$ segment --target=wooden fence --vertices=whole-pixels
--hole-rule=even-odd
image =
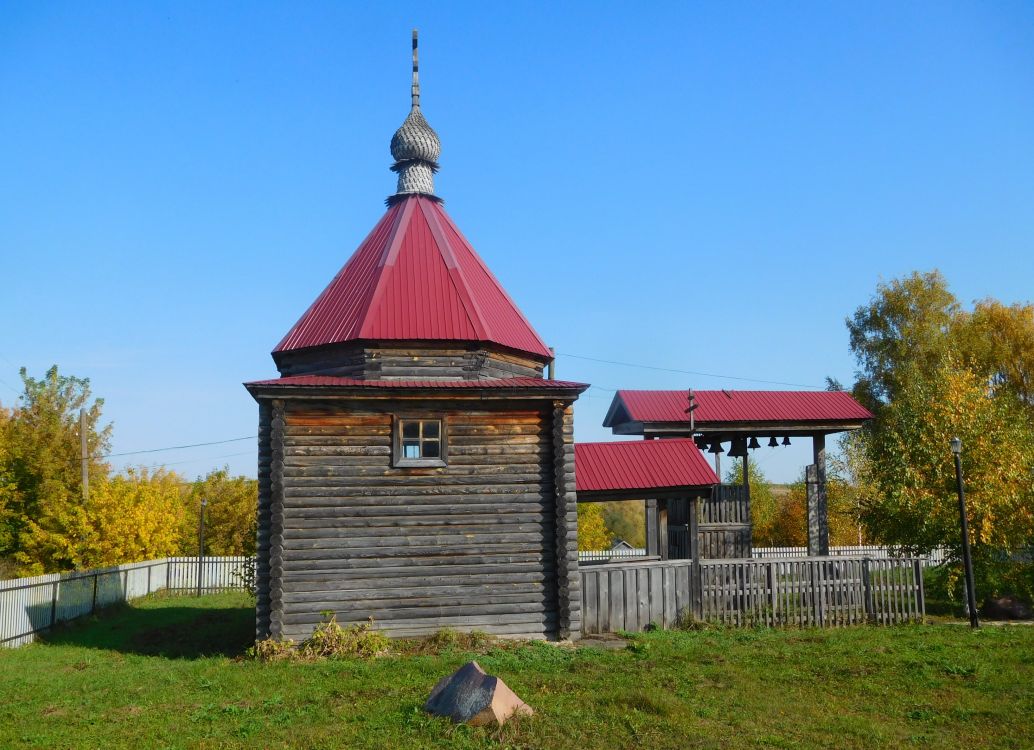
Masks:
[[[696,565],[690,560],[678,560],[591,566],[581,569],[583,634],[644,630],[647,626],[672,627],[691,619],[735,625],[796,626],[828,627],[868,623],[888,625],[924,619],[925,609],[921,560],[917,558],[876,559],[872,558],[808,558],[740,560],[702,560]]]
[[[198,557],[176,557],[159,559],[105,568],[0,581],[0,646],[16,646],[31,642],[35,636],[59,623],[69,621],[100,609],[163,589],[189,591],[198,589]],[[243,573],[245,566],[253,557],[204,557],[201,569],[201,587],[204,592],[244,587]]]
[[[825,558],[787,557],[746,560],[701,560],[697,566],[690,560],[601,563],[581,567],[583,634],[644,630],[647,626],[674,627],[688,618],[734,625],[807,626],[827,627],[866,623],[893,624],[922,619],[925,613],[922,568],[928,561],[918,558],[831,557]],[[102,608],[163,589],[185,592],[195,591],[198,583],[198,562],[196,556],[160,559],[102,569],[0,581],[0,646],[14,646],[31,642],[37,633]],[[243,588],[247,557],[205,557],[201,577],[202,591]]]

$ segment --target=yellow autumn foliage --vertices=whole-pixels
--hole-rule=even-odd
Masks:
[[[987,380],[947,359],[930,378],[914,378],[885,409],[866,440],[868,451],[867,473],[862,484],[862,520],[877,540],[923,552],[943,544],[958,549],[959,526],[953,457],[949,442],[956,436],[962,440],[967,507],[975,564],[986,585],[982,593],[989,596],[997,587],[994,570],[1034,541],[1034,435],[1023,407],[1012,394],[996,392]]]
[[[213,555],[250,555],[256,552],[258,488],[257,480],[242,476],[231,476],[228,467],[213,471],[189,485],[184,497],[185,511],[184,519],[180,529],[180,548],[185,553],[196,553],[198,544],[198,524],[202,499],[206,500],[205,519],[205,553]]]
[[[612,537],[607,527],[604,519],[603,510],[599,503],[581,503],[577,505],[578,527],[578,550],[608,550],[612,543]]]
[[[88,502],[78,500],[51,504],[47,517],[27,520],[22,536],[23,548],[14,556],[25,575],[52,570],[51,560],[65,560],[75,569],[100,567],[174,555],[179,552],[179,531],[186,511],[181,500],[180,476],[162,469],[151,473],[144,469],[130,470],[125,473],[91,483]]]

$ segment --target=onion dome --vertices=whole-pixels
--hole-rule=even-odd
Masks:
[[[389,205],[407,195],[420,194],[434,198],[433,174],[438,170],[437,160],[440,155],[441,147],[438,136],[421,112],[418,70],[418,44],[417,31],[413,30],[412,101],[411,110],[402,125],[392,137],[390,148],[394,163],[390,169],[398,174],[397,193],[388,199]]]

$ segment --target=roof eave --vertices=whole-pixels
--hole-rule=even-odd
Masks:
[[[713,487],[719,483],[715,482],[708,484],[686,485],[675,487],[655,487],[612,489],[596,490],[582,489],[576,490],[576,502],[605,502],[650,499],[679,499],[709,496]]]
[[[448,400],[508,400],[518,397],[534,400],[550,400],[573,401],[588,388],[588,384],[573,386],[539,387],[516,386],[512,387],[458,388],[427,386],[381,387],[311,385],[280,385],[245,382],[244,386],[256,401],[264,399],[301,398],[308,400],[331,400],[364,399],[372,400],[444,398]]]
[[[481,348],[498,350],[500,353],[513,355],[526,356],[546,365],[554,358],[548,351],[532,351],[506,345],[493,340],[467,339],[382,339],[351,337],[337,341],[333,341],[301,347],[273,350],[270,355],[278,365],[283,355],[293,355],[299,353],[333,349],[333,347],[352,345],[370,347],[398,346],[427,347]]]
[[[759,437],[794,435],[828,434],[861,429],[871,418],[852,420],[816,420],[792,422],[772,421],[696,422],[691,431],[695,434],[747,434]],[[690,422],[686,421],[668,422],[631,421],[611,426],[615,434],[653,434],[690,435]]]

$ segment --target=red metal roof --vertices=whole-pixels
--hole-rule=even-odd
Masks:
[[[547,360],[552,357],[547,347],[437,201],[415,194],[392,205],[352,257],[273,351],[280,352],[354,340],[437,341],[472,341],[493,343]]]
[[[577,492],[669,489],[710,486],[718,483],[718,478],[704,456],[691,439],[662,439],[593,443],[579,443],[575,445],[576,486]]]
[[[694,414],[695,424],[705,428],[710,423],[749,422],[845,422],[871,419],[873,415],[848,393],[837,391],[694,391],[698,408]],[[615,405],[620,401],[632,422],[689,422],[687,391],[619,390],[615,397]],[[612,426],[616,421],[617,415],[613,407],[604,426]]]
[[[300,375],[248,382],[243,385],[248,386],[297,387],[328,387],[382,389],[519,389],[560,390],[585,390],[589,384],[566,381],[550,380],[541,378],[525,377],[472,380],[365,380],[336,376],[312,375]]]

